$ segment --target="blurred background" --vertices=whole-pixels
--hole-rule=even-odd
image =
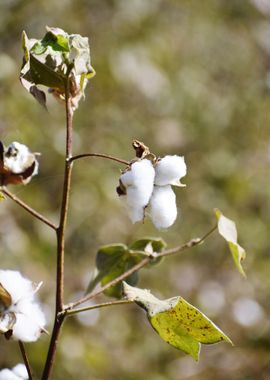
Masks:
[[[66,302],[71,302],[83,293],[94,269],[96,251],[100,245],[122,242],[127,244],[138,238],[148,236],[165,238],[170,248],[207,232],[215,223],[213,208],[217,207],[237,223],[240,243],[249,252],[244,267],[248,277],[244,280],[235,268],[225,242],[216,232],[202,245],[170,258],[151,270],[142,269],[139,286],[151,289],[156,296],[164,298],[180,295],[199,308],[217,323],[233,340],[235,347],[224,344],[203,346],[199,363],[163,342],[149,325],[142,310],[132,305],[94,311],[67,320],[63,330],[53,379],[137,380],[143,377],[152,380],[224,380],[270,380],[270,327],[269,320],[270,272],[269,249],[270,205],[269,167],[270,159],[270,0],[170,0],[76,0],[0,0],[0,124],[1,140],[7,145],[13,141],[18,141],[41,153],[39,175],[26,186],[9,187],[17,196],[56,222],[58,218],[63,178],[65,121],[63,107],[48,96],[48,113],[23,89],[18,79],[22,59],[21,34],[25,29],[29,37],[42,38],[46,25],[60,27],[70,33],[79,33],[90,38],[92,62],[97,74],[86,90],[86,98],[75,113],[74,153],[90,152],[105,153],[129,160],[135,156],[130,143],[135,138],[145,142],[156,155],[175,154],[184,155],[188,166],[187,188],[176,189],[179,214],[177,222],[168,231],[158,232],[147,219],[145,224],[132,225],[115,192],[121,167],[116,163],[100,159],[88,159],[75,162],[67,236],[66,276]],[[49,331],[53,318],[55,279],[55,241],[53,232],[7,199],[0,206],[0,240],[1,268],[18,270],[35,282],[45,282],[39,293],[47,315]],[[36,374],[39,379],[50,337],[44,336],[36,343],[26,346]],[[0,368],[13,366],[21,360],[17,344],[0,337]],[[101,302],[107,297],[101,296],[94,301]]]

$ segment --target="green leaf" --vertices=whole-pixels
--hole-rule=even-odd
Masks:
[[[183,299],[182,297],[175,297],[165,300],[160,300],[152,295],[149,291],[133,287],[124,282],[124,294],[128,300],[133,301],[146,310],[149,321],[152,326],[162,339],[174,347],[190,355],[197,361],[199,357],[201,343],[206,344],[214,344],[222,341],[226,341],[232,344],[231,340],[209,319],[203,313]]]
[[[4,200],[5,200],[5,196],[0,190],[0,202]]]
[[[218,222],[218,229],[219,233],[227,242],[233,258],[235,264],[239,272],[246,278],[246,275],[242,266],[242,262],[246,257],[246,253],[244,249],[238,244],[237,239],[237,231],[235,223],[231,220],[223,215],[219,209],[214,209]]]
[[[103,286],[119,276],[138,263],[141,259],[141,255],[131,255],[126,245],[122,244],[114,244],[112,245],[108,245],[101,247],[97,253],[96,262],[97,272],[95,276],[91,281],[87,289],[87,293],[91,292],[99,282]],[[109,296],[119,298],[122,292],[121,283],[119,283],[116,285],[111,287],[104,291],[105,294]],[[138,281],[138,273],[134,273],[125,279],[127,282],[135,286]]]

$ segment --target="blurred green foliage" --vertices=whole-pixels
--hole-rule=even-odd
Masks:
[[[49,96],[47,114],[21,86],[18,79],[22,56],[21,33],[24,28],[30,37],[42,38],[45,25],[61,27],[68,32],[90,37],[92,62],[97,74],[86,91],[86,98],[75,115],[74,152],[108,153],[128,160],[135,156],[130,144],[133,137],[143,141],[158,155],[171,154],[185,155],[188,167],[187,188],[176,191],[180,215],[174,226],[165,232],[157,232],[150,223],[132,225],[116,194],[120,167],[115,163],[94,158],[82,160],[74,164],[67,242],[65,302],[72,301],[84,292],[94,270],[96,250],[101,245],[121,242],[128,245],[134,240],[146,236],[161,237],[172,246],[203,234],[215,223],[212,210],[216,206],[237,223],[240,243],[247,249],[248,256],[244,265],[248,278],[244,280],[233,267],[227,248],[217,233],[204,244],[181,255],[166,259],[155,268],[142,270],[139,287],[152,289],[161,299],[181,295],[215,321],[234,340],[235,348],[223,344],[203,348],[199,364],[166,344],[151,330],[142,312],[133,306],[121,306],[109,310],[93,311],[67,321],[64,327],[53,379],[136,380],[143,376],[149,380],[176,380],[188,378],[194,380],[239,380],[268,379],[270,371],[269,307],[270,281],[269,241],[270,207],[269,165],[270,161],[270,64],[270,5],[268,0],[207,0],[203,1],[187,0],[103,0],[1,0],[0,5],[0,116],[1,139],[6,144],[18,140],[41,154],[39,175],[27,186],[10,188],[22,199],[55,221],[58,217],[64,166],[64,109]],[[40,293],[49,321],[53,319],[55,279],[55,238],[53,232],[6,199],[0,206],[1,267],[19,270],[34,281],[45,281]],[[16,342],[6,342],[0,337],[0,367],[11,367],[21,360]],[[36,373],[40,374],[49,338],[44,336],[36,344],[26,345]]]

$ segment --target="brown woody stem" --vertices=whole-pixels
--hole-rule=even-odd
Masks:
[[[119,163],[121,163],[125,165],[129,165],[130,163],[131,162],[121,159],[106,154],[92,153],[84,153],[86,154],[81,154],[74,156],[73,156],[68,160],[71,162],[82,158],[93,157],[102,158],[118,162]]]
[[[27,370],[29,380],[34,380],[34,378],[31,369],[27,354],[23,342],[19,340],[18,342],[19,346],[22,356],[25,366]]]

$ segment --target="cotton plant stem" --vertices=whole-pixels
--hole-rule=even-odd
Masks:
[[[33,216],[50,227],[55,230],[57,230],[57,226],[42,215],[29,206],[6,188],[5,187],[1,187],[0,190],[2,193],[11,199],[16,203],[23,208]]]
[[[82,158],[93,157],[102,158],[118,162],[128,166],[130,163],[131,162],[121,159],[106,154],[92,153],[84,153],[86,154],[81,154],[74,156],[73,156],[68,160],[71,162],[78,160]]]
[[[66,310],[72,310],[76,307],[92,299],[103,292],[110,287],[115,285],[129,276],[140,269],[147,265],[153,258],[153,257],[150,256],[145,258],[140,262],[121,275],[95,291],[68,305]],[[204,235],[200,238],[194,238],[183,244],[178,246],[171,249],[166,250],[158,254],[154,258],[165,257],[176,254],[200,244],[216,230],[217,226],[216,225]]]
[[[62,313],[66,313],[66,316],[72,316],[76,314],[78,314],[82,312],[89,311],[94,309],[98,309],[100,308],[113,306],[129,304],[133,303],[133,301],[127,300],[121,300],[117,301],[114,301],[97,304],[82,308],[72,309],[73,310],[68,310],[65,312]]]
[[[65,314],[60,315],[64,307],[64,266],[65,244],[65,235],[70,194],[71,182],[72,162],[69,160],[72,155],[72,139],[73,117],[73,112],[71,102],[69,87],[69,81],[68,79],[65,88],[65,99],[66,121],[66,152],[65,169],[60,217],[59,225],[56,231],[57,243],[57,253],[56,288],[56,295],[55,318],[53,330],[49,348],[45,365],[42,377],[42,380],[50,380],[56,353],[57,345],[61,329],[65,318]]]
[[[34,380],[34,378],[31,369],[27,354],[26,353],[25,347],[22,341],[19,340],[18,342],[19,346],[22,356],[25,366],[27,370],[29,380]]]

